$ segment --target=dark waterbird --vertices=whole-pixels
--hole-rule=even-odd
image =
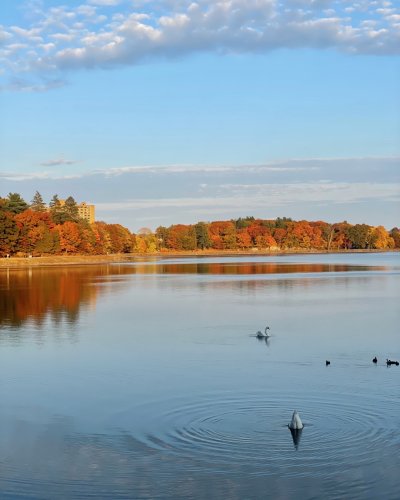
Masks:
[[[326,360],[326,366],[329,366],[331,363],[329,360]]]
[[[375,356],[372,361],[372,362],[376,364],[377,362],[377,357]]]
[[[399,362],[397,361],[387,359],[386,362],[387,366],[394,365],[399,366]]]

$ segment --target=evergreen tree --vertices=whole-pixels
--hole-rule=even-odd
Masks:
[[[49,204],[52,217],[53,221],[57,224],[63,224],[68,221],[73,222],[79,221],[78,207],[76,202],[72,196],[69,196],[62,204],[57,194],[54,195]]]
[[[65,222],[65,218],[63,209],[60,201],[57,194],[54,194],[52,198],[49,203],[49,206],[52,219],[56,224],[61,224]]]
[[[203,249],[208,248],[211,246],[211,241],[209,236],[207,224],[203,222],[200,222],[194,225],[195,230],[196,244],[197,248]]]
[[[71,221],[75,221],[75,222],[79,220],[78,206],[75,200],[72,196],[69,196],[65,201],[64,207],[63,208],[66,215],[68,217],[67,220]]]
[[[41,195],[37,190],[31,202],[30,208],[34,211],[41,212],[47,211],[46,210],[46,204],[45,204]]]
[[[6,207],[8,211],[12,212],[14,214],[18,214],[28,209],[28,205],[18,193],[9,193],[7,199]]]
[[[61,204],[57,194],[54,194],[52,198],[49,203],[50,210],[51,212],[56,210],[60,208],[61,206]]]

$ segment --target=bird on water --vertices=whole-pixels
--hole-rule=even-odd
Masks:
[[[270,336],[268,332],[269,329],[270,331],[270,327],[266,325],[265,330],[263,334],[260,330],[256,333],[256,337],[259,338],[269,338]]]
[[[330,365],[331,362],[328,360],[326,360],[326,366]]]
[[[377,362],[377,357],[375,356],[372,361],[372,362],[376,364]]]
[[[288,425],[289,429],[294,430],[299,430],[303,429],[304,426],[297,411],[295,410],[293,413],[291,421]]]

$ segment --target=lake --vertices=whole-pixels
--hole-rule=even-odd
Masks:
[[[400,359],[400,255],[395,253],[137,259],[119,264],[11,269],[0,269],[0,498],[163,498],[296,499],[371,498],[398,499],[400,488],[400,366],[386,366],[386,358]],[[299,412],[305,428],[294,437],[287,426],[295,409]],[[269,325],[270,339],[256,339],[255,333]]]

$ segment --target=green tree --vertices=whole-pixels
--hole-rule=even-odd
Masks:
[[[52,211],[60,208],[61,207],[61,203],[57,194],[54,194],[52,198],[49,203],[50,210],[52,213]]]
[[[31,202],[30,207],[33,211],[40,212],[45,212],[46,210],[46,204],[45,204],[41,195],[37,190]]]
[[[61,203],[57,194],[54,194],[52,198],[49,203],[50,212],[53,220],[56,224],[61,224],[65,222],[62,208]]]
[[[166,248],[169,231],[167,227],[162,226],[158,226],[160,227],[157,227],[155,235],[156,235],[158,248]]]
[[[197,248],[203,249],[212,247],[211,246],[211,241],[209,235],[207,224],[203,222],[199,222],[193,227],[195,227],[196,243]]]
[[[351,226],[347,229],[347,236],[351,244],[351,248],[360,249],[365,249],[369,247],[371,242],[371,230],[370,232],[371,227],[365,224],[358,224]]]
[[[28,205],[22,197],[17,193],[9,193],[7,198],[6,201],[6,209],[14,214],[18,214],[28,209]]]
[[[54,230],[49,230],[47,227],[41,239],[37,242],[33,251],[34,254],[57,254],[60,250],[60,244],[59,235],[58,231]]]
[[[69,196],[63,204],[56,194],[55,194],[49,204],[50,210],[52,217],[53,221],[57,224],[63,224],[66,222],[79,222],[78,208],[77,204],[73,197]]]
[[[244,218],[240,218],[233,221],[235,223],[236,229],[243,229],[249,226],[254,222],[255,218],[252,216],[248,216]]]
[[[275,221],[275,227],[281,229],[287,229],[287,227],[291,224],[288,224],[292,222],[292,219],[290,218],[284,217],[282,218],[278,217]]]
[[[65,201],[64,207],[63,208],[65,213],[68,218],[67,220],[74,221],[78,221],[79,219],[78,208],[77,204],[75,200],[72,196],[69,196]]]

